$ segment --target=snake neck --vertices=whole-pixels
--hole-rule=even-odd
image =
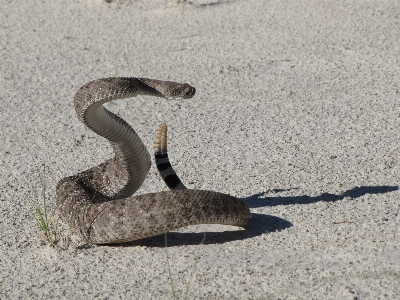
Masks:
[[[115,157],[101,164],[81,173],[85,177],[85,185],[90,189],[95,190],[112,199],[119,199],[131,196],[142,184],[150,168],[151,163],[150,156],[143,143],[139,137],[130,125],[118,116],[104,108],[102,105],[117,98],[114,94],[107,97],[99,97],[92,94],[90,96],[91,102],[87,98],[87,93],[83,93],[85,97],[80,97],[79,91],[75,97],[75,105],[78,115],[85,125],[95,132],[109,141],[115,153]],[[78,110],[81,102],[87,103],[90,102],[83,111]],[[137,95],[133,93],[131,94],[125,94],[124,98]]]
[[[150,168],[151,163],[150,156],[142,141],[132,127],[122,119],[101,106],[88,109],[85,115],[85,124],[95,132],[107,139],[110,143],[114,151],[115,155],[113,159],[107,161],[99,166],[100,168],[95,168],[101,177],[100,179],[97,175],[97,181],[103,182],[100,186],[95,187],[106,195],[115,199],[125,198],[130,196],[137,191],[145,179]]]

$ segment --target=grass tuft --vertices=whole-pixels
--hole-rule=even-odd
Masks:
[[[69,225],[68,233],[64,235],[61,234],[62,228],[61,224],[61,220],[56,212],[57,212],[58,206],[56,205],[53,209],[49,210],[47,194],[47,188],[46,179],[47,168],[45,163],[43,163],[43,169],[41,170],[38,165],[34,157],[29,149],[27,149],[31,157],[38,175],[40,184],[40,189],[34,197],[34,200],[30,202],[33,203],[33,208],[34,212],[32,216],[41,232],[42,232],[46,241],[49,245],[53,246],[57,245],[60,240],[65,243],[65,247],[67,244],[68,237],[72,230],[75,224],[75,222],[78,217],[79,216],[75,216]],[[63,200],[73,188],[73,186],[70,186],[62,197]]]
[[[45,239],[49,245],[56,245],[60,238],[60,232],[59,227],[60,221],[58,217],[55,213],[57,209],[53,209],[50,213],[48,210],[47,195],[47,187],[45,177],[44,175],[46,171],[46,163],[43,164],[43,169],[41,172],[35,161],[34,163],[39,176],[40,184],[40,191],[36,197],[35,206],[35,214],[34,218],[39,228],[44,235]]]

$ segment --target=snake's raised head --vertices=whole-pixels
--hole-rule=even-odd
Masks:
[[[192,86],[186,83],[182,83],[184,84],[179,84],[179,86],[173,87],[170,92],[171,92],[170,95],[172,95],[168,98],[177,99],[187,99],[192,97],[195,95],[196,89]]]
[[[146,91],[146,86],[154,89],[148,92],[150,94],[155,95],[155,92],[159,92],[161,97],[162,96],[168,99],[187,99],[192,97],[195,95],[196,89],[192,86],[186,83],[180,83],[168,81],[163,81],[152,79],[142,78],[138,79],[146,85],[141,88]]]

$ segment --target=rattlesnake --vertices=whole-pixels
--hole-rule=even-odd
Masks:
[[[195,88],[189,85],[151,79],[130,77],[132,78],[110,78],[95,80],[84,85],[77,92],[74,99],[75,109],[79,120],[95,132],[109,141],[114,150],[115,156],[99,165],[59,181],[56,188],[56,197],[59,214],[62,220],[74,226],[86,241],[96,244],[121,243],[153,236],[189,225],[200,224],[224,224],[245,227],[248,223],[251,216],[248,206],[241,200],[232,196],[212,191],[186,189],[172,168],[168,159],[166,144],[166,125],[161,125],[156,136],[155,147],[156,164],[164,180],[172,190],[136,196],[132,196],[142,184],[150,168],[151,163],[150,156],[144,145],[132,127],[121,118],[104,108],[103,104],[118,99],[133,97],[139,95],[148,95],[167,98],[185,99],[190,98],[195,94]]]

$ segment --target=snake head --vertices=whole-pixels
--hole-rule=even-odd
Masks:
[[[186,83],[180,83],[169,81],[163,81],[154,79],[142,78],[138,78],[144,85],[140,87],[142,92],[138,94],[144,94],[162,97],[169,99],[187,99],[192,97],[195,95],[196,89],[192,86]]]
[[[184,84],[178,84],[170,87],[169,91],[168,89],[168,94],[166,93],[167,98],[172,100],[173,99],[178,99],[176,100],[182,99],[186,99],[191,98],[195,95],[196,89],[192,86],[186,83],[182,83]]]

